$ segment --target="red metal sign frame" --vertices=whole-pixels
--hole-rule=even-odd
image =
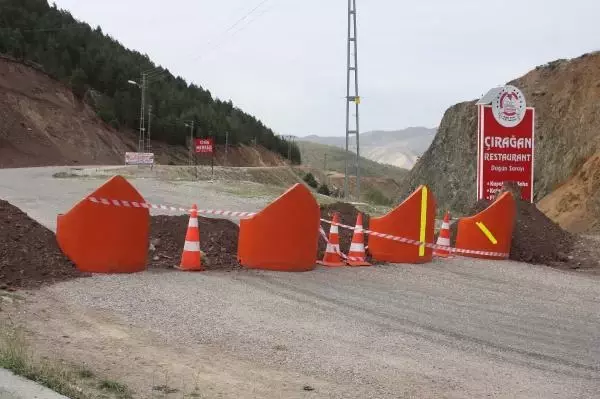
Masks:
[[[212,154],[214,151],[214,139],[212,138],[195,138],[195,153],[199,153]]]
[[[535,124],[535,108],[527,107],[523,119],[518,125],[511,128],[503,126],[495,119],[491,105],[478,105],[478,120],[477,199],[485,199],[492,200],[500,190],[505,181],[515,181],[521,188],[521,198],[526,201],[533,202],[534,192],[533,182],[534,178]]]

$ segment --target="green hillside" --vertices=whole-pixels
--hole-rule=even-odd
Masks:
[[[185,145],[190,130],[185,126],[187,121],[195,121],[197,137],[213,136],[218,144],[224,144],[227,131],[230,144],[248,144],[254,142],[288,158],[288,143],[257,119],[234,106],[231,102],[214,99],[209,91],[172,75],[169,71],[155,65],[146,55],[127,49],[114,39],[104,34],[99,26],[93,30],[88,24],[75,20],[68,11],[57,9],[56,5],[50,6],[46,0],[0,0],[0,52],[22,61],[37,63],[46,73],[70,86],[78,97],[92,104],[101,118],[116,128],[139,129],[140,89],[127,81],[132,80],[140,81],[143,72],[149,72],[147,100],[153,111],[152,127],[153,139],[172,144]],[[298,147],[293,144],[291,154],[292,161],[297,164],[301,162]]]
[[[302,164],[313,168],[320,169],[326,168],[329,171],[334,171],[344,173],[346,152],[342,148],[304,141],[298,141],[297,144],[301,154]],[[382,164],[361,157],[360,164],[361,176],[368,177],[391,178],[397,181],[401,180],[407,175],[408,170],[396,167],[391,165]],[[355,176],[355,170],[354,165],[349,165],[349,172]]]

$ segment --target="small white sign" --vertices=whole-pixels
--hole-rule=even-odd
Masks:
[[[129,152],[125,152],[125,165],[154,165],[154,153],[149,153]]]

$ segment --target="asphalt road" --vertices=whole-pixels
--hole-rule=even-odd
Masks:
[[[0,399],[68,399],[67,397],[58,394],[31,381],[15,375],[8,371],[0,368]]]
[[[51,292],[74,305],[91,307],[113,312],[127,322],[179,341],[216,347],[226,356],[234,356],[293,375],[299,373],[329,381],[311,397],[348,398],[446,397],[451,398],[600,398],[600,278],[514,262],[478,261],[460,258],[423,265],[391,265],[368,268],[331,270],[321,269],[308,273],[290,274],[244,271],[233,273],[146,273],[123,276],[100,276],[63,283],[50,288]],[[0,198],[9,200],[44,221],[51,222],[56,212],[68,209],[74,198],[81,196],[99,182],[73,179],[53,181],[46,170],[0,171]],[[147,180],[133,183],[152,201],[185,199],[193,188],[185,187],[178,192],[168,183]],[[216,194],[207,194],[208,201],[234,206],[238,199],[220,198]]]
[[[64,167],[49,167],[44,168],[0,169],[0,198],[17,206],[44,225],[55,231],[56,227],[56,215],[68,211],[71,207],[91,193],[108,179],[104,178],[52,178],[53,174],[71,169]],[[182,207],[190,207],[195,201],[200,209],[218,209],[254,212],[259,210],[269,202],[269,198],[251,197],[242,198],[223,194],[219,189],[224,183],[213,183],[206,181],[191,182],[187,181],[168,182],[145,178],[135,179],[134,186],[144,197],[147,202]],[[153,210],[151,214],[159,214],[162,212]]]

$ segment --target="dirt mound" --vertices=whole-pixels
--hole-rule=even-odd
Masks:
[[[536,264],[553,265],[557,262],[569,262],[569,255],[573,249],[577,238],[564,230],[545,215],[533,204],[523,201],[518,201],[516,221],[513,233],[510,256],[511,260]],[[470,216],[476,214],[487,208],[492,202],[485,200],[480,200],[469,212]],[[451,228],[452,245],[455,245],[455,241],[458,223],[452,223]]]
[[[355,227],[357,216],[359,212],[353,205],[340,202],[327,205],[321,205],[321,218],[329,220],[332,220],[334,212],[338,212],[340,217],[340,223]],[[352,239],[353,231],[345,228],[339,228],[340,250],[344,253],[348,253]],[[319,260],[323,259],[326,247],[326,242],[321,237],[319,240],[318,253],[317,257]],[[363,213],[363,228],[368,229],[370,218],[368,214]],[[330,225],[326,223],[322,222],[321,225],[327,235],[329,234]],[[364,235],[365,245],[366,247],[368,244],[368,235]]]
[[[54,233],[38,223],[16,207],[5,201],[0,200],[0,288],[4,289],[11,288],[34,288],[42,285],[66,280],[87,275],[78,271],[74,265],[62,253],[58,246]]]
[[[199,217],[200,243],[201,249],[205,254],[204,267],[208,270],[232,270],[240,268],[237,258],[237,248],[239,232],[239,227],[234,223],[228,220]],[[151,241],[148,260],[150,268],[172,268],[178,265],[180,261],[189,220],[189,216],[183,215],[181,216],[152,216],[150,229]]]

